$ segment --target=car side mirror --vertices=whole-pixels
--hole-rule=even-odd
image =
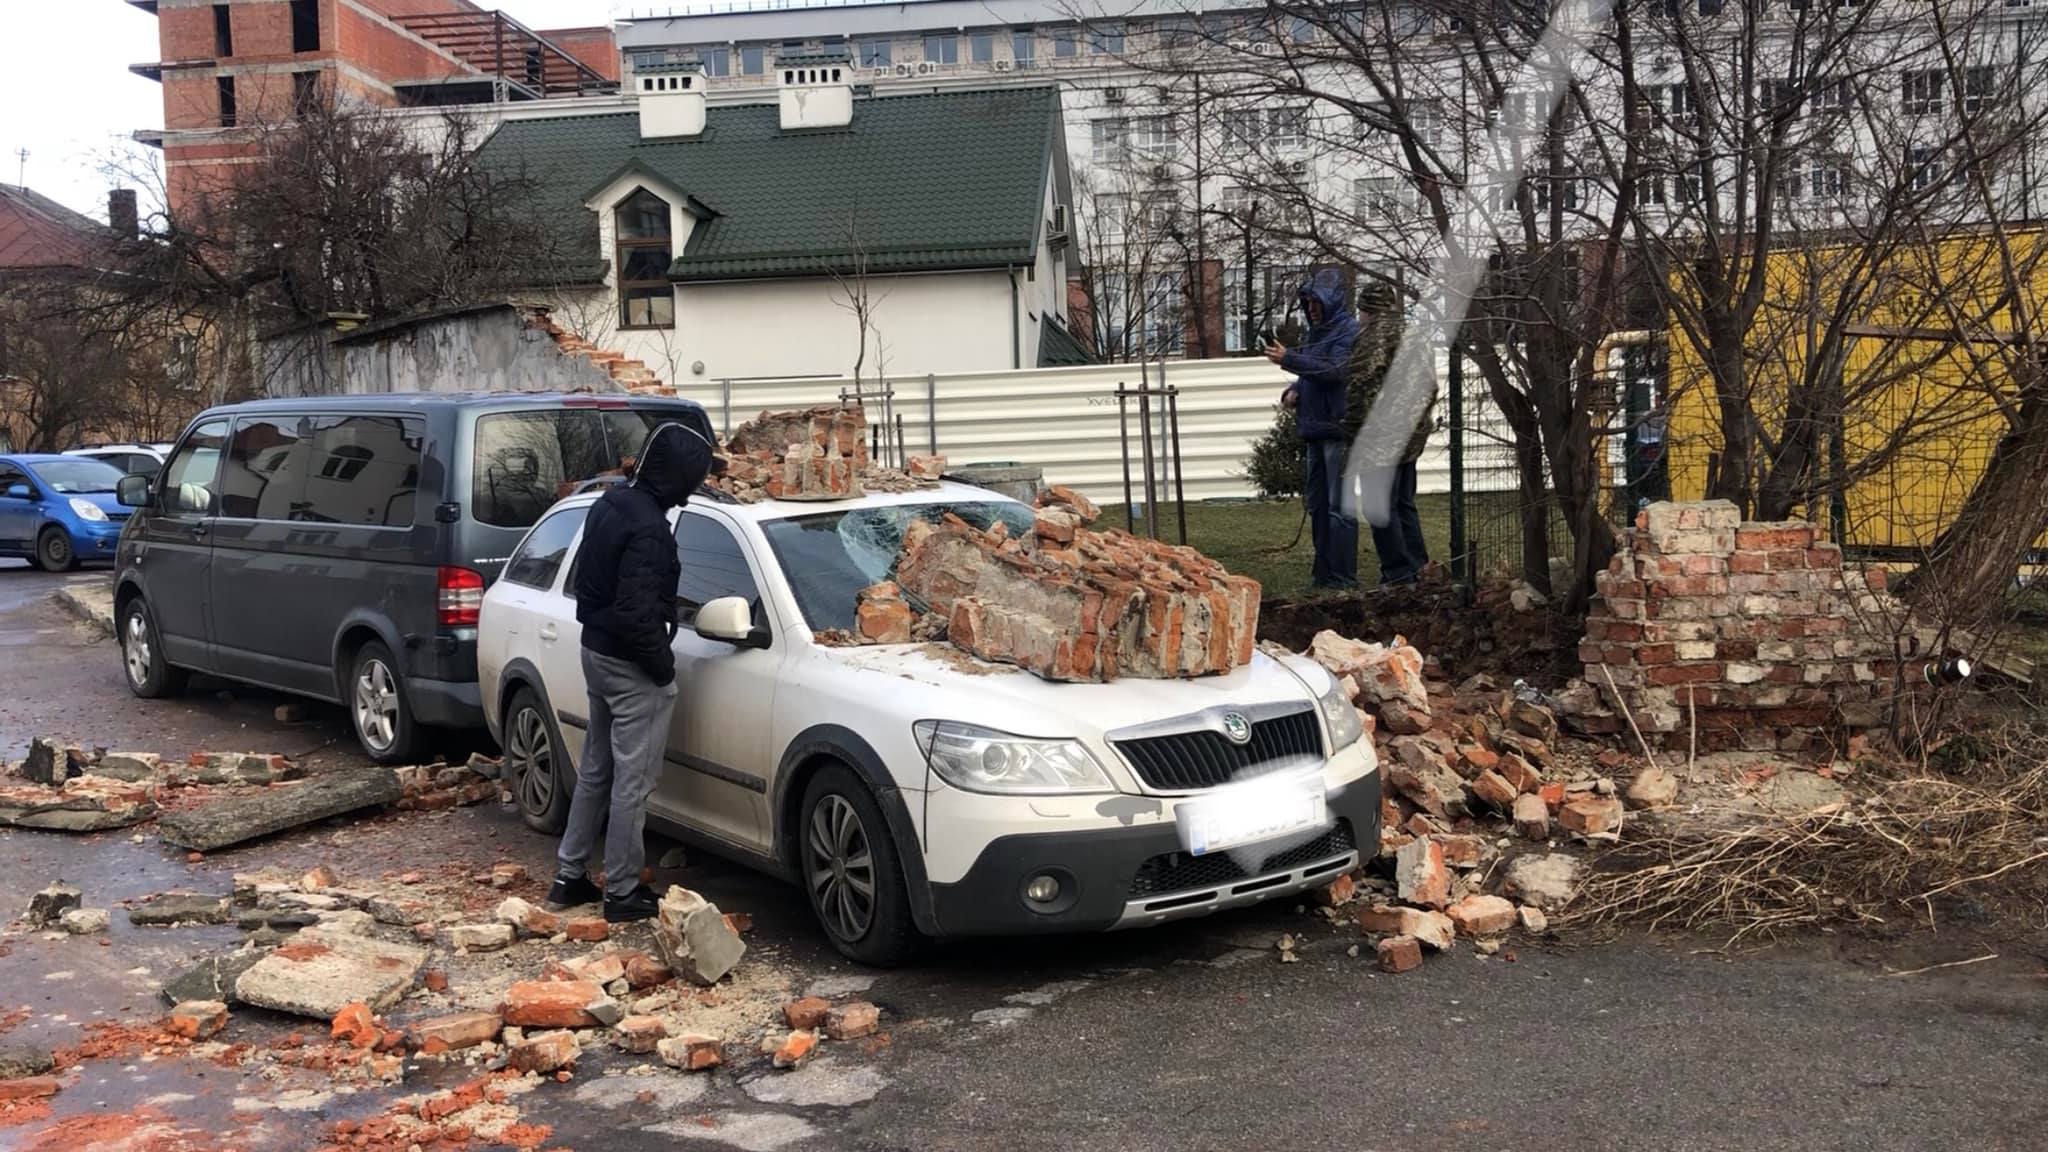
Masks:
[[[6,488],[4,494],[6,498],[12,499],[27,500],[32,498],[31,488],[25,483],[15,483]]]
[[[745,598],[738,596],[716,598],[697,609],[694,626],[697,634],[705,638],[748,648],[767,648],[770,640],[767,629],[753,627],[751,606]]]
[[[143,474],[130,474],[122,477],[117,483],[116,493],[118,502],[125,507],[142,507],[147,504],[151,477]]]

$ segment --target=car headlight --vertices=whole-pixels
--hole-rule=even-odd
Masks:
[[[1319,696],[1319,704],[1329,732],[1333,753],[1349,746],[1359,740],[1363,734],[1363,725],[1357,709],[1344,692],[1342,680],[1331,676],[1329,687]]]
[[[97,505],[85,499],[74,497],[69,500],[69,504],[74,513],[84,520],[89,521],[102,522],[108,520],[106,513]]]
[[[1084,745],[1075,740],[1050,740],[1022,737],[957,722],[925,720],[914,724],[916,738],[932,769],[949,784],[966,791],[1012,794],[1112,792],[1114,788],[1103,769]]]

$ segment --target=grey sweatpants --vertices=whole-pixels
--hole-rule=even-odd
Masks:
[[[677,685],[659,686],[636,664],[583,649],[580,656],[588,694],[589,724],[567,822],[558,854],[558,879],[583,877],[600,833],[604,829],[606,893],[613,898],[625,897],[639,884],[644,861],[643,835],[647,801],[659,777],[677,694]]]

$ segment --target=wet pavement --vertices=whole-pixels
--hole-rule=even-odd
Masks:
[[[657,872],[753,919],[738,983],[711,1012],[758,1019],[795,993],[869,997],[883,1008],[883,1038],[835,1045],[795,1074],[746,1057],[711,1075],[623,1074],[654,1059],[590,1047],[567,1082],[544,1082],[516,1101],[522,1121],[549,1129],[533,1146],[560,1148],[923,1149],[1514,1148],[1542,1141],[1586,1149],[2041,1149],[2048,1102],[2031,1088],[2048,1062],[2048,971],[2041,956],[2007,947],[1995,962],[1898,978],[1883,971],[1978,955],[1981,942],[1942,938],[1902,961],[1817,941],[1731,958],[1696,940],[1518,945],[1491,959],[1464,949],[1397,978],[1376,973],[1369,942],[1289,906],[1263,907],[1143,933],[951,944],[898,972],[861,971],[824,948],[796,890],[694,851],[685,866]],[[235,927],[135,928],[119,906],[169,888],[226,893],[236,872],[328,864],[349,883],[391,885],[422,872],[421,890],[479,920],[508,891],[538,902],[554,846],[496,803],[466,809],[345,818],[190,862],[144,828],[86,836],[0,831],[0,914],[15,915],[33,891],[61,878],[116,915],[106,937],[0,937],[0,1043],[75,1046],[112,1022],[144,1028],[160,1017],[159,980],[243,936]],[[136,701],[124,689],[116,653],[49,599],[63,579],[0,565],[0,662],[12,671],[0,703],[0,757],[18,757],[33,735],[172,756],[199,749],[287,752],[315,772],[359,764],[341,710],[315,704],[304,722],[278,723],[272,693],[204,682],[180,700]],[[400,1096],[448,1088],[474,1070],[411,1066],[402,1085],[338,1085],[327,1072],[260,1062],[161,1056],[133,1047],[82,1060],[43,1118],[0,1127],[0,1149],[133,1148],[140,1152],[313,1148],[333,1122],[371,1117]],[[588,947],[529,943],[478,957],[434,956],[449,991],[416,994],[391,1011],[393,1021],[491,1003],[505,983]],[[324,1027],[239,1007],[221,1040],[263,1051],[295,1032],[324,1040]],[[470,875],[509,860],[536,877],[499,891]],[[1271,944],[1284,931],[1301,937],[1299,964],[1279,965]],[[483,745],[480,735],[448,741],[451,758]]]

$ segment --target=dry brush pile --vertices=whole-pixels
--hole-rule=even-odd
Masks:
[[[2048,731],[2010,730],[1988,736],[1964,735],[1914,765],[1868,765],[1848,799],[1797,815],[1728,820],[1670,819],[1643,822],[1635,836],[1604,857],[1563,919],[1566,924],[1627,923],[1652,929],[1733,929],[1733,940],[1831,923],[1858,922],[1868,925],[1932,923],[1943,903],[1992,904],[2001,916],[2039,926],[2048,916]]]

